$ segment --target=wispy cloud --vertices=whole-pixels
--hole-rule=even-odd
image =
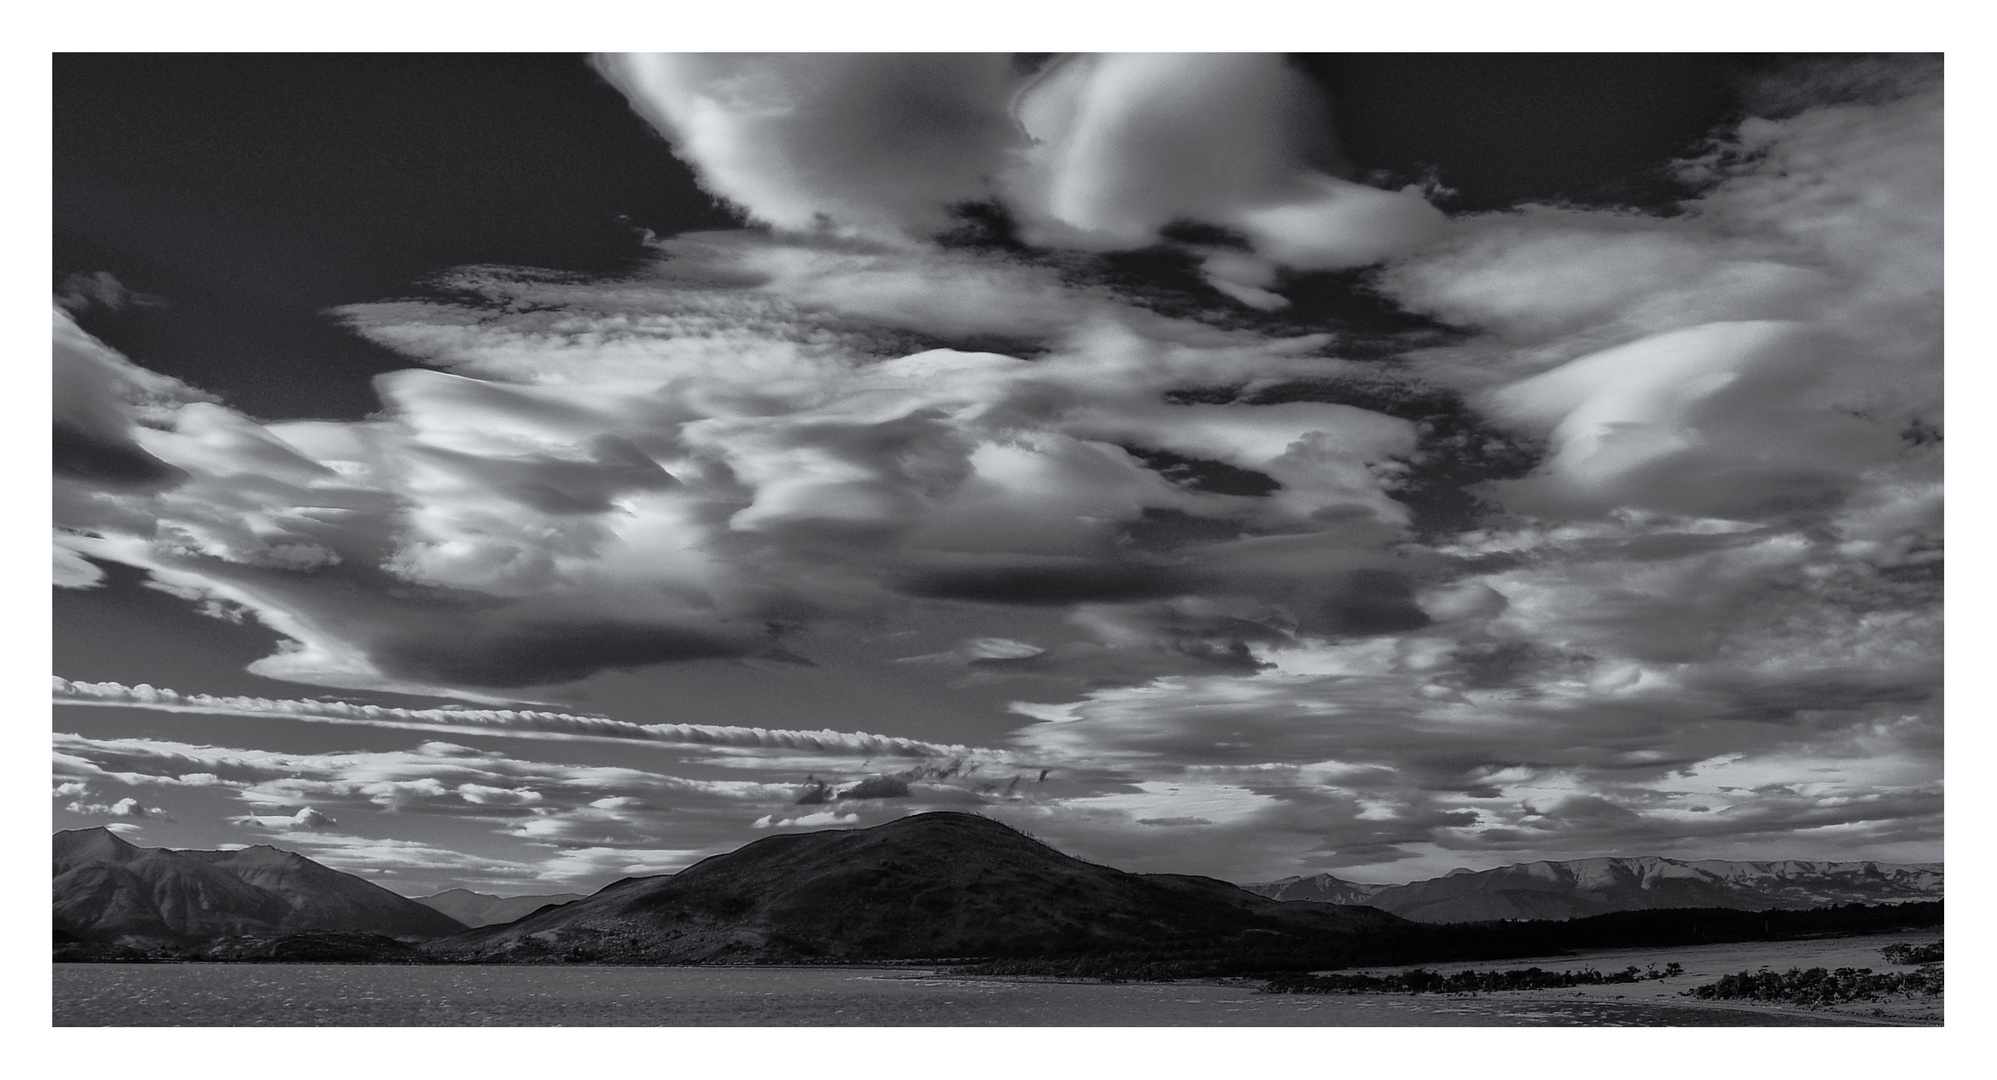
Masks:
[[[95,307],[116,311],[134,308],[155,308],[169,306],[169,301],[162,297],[130,289],[113,274],[107,271],[97,271],[89,273],[72,273],[66,276],[56,290],[55,299],[57,305],[75,313],[81,313]]]
[[[414,709],[358,704],[333,700],[285,699],[181,693],[144,684],[130,687],[114,682],[77,682],[53,676],[52,697],[58,703],[130,707],[221,715],[278,717],[316,722],[468,733],[500,731],[525,737],[632,740],[706,747],[779,750],[862,757],[966,758],[1003,756],[1002,752],[854,732],[809,731],[684,724],[644,725],[604,718],[534,710],[483,709],[464,707]]]

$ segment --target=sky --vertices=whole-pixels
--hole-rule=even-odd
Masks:
[[[54,827],[108,826],[147,846],[284,846],[405,893],[589,891],[626,875],[667,872],[777,831],[876,824],[926,809],[972,810],[1109,866],[1252,881],[1325,871],[1356,881],[1402,881],[1520,861],[1598,856],[1923,861],[1941,858],[1941,61],[1933,56],[1471,55],[277,56],[58,55],[54,67]]]

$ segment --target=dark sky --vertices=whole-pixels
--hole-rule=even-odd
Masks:
[[[640,229],[671,233],[732,224],[615,91],[572,55],[118,55],[58,55],[54,65],[55,282],[77,272],[110,271],[130,289],[171,298],[168,306],[86,319],[88,329],[142,362],[225,396],[234,405],[262,418],[356,418],[378,407],[367,378],[404,365],[396,356],[335,328],[322,312],[334,305],[415,293],[437,271],[469,263],[518,264],[594,273],[622,271],[641,255]]]

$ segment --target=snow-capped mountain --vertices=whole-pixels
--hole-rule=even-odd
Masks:
[[[1741,910],[1792,909],[1851,903],[1892,903],[1941,899],[1943,875],[1941,864],[1888,864],[1872,862],[1738,862],[1718,860],[1683,861],[1659,857],[1634,857],[1531,862],[1482,871],[1460,869],[1438,878],[1390,886],[1350,883],[1327,874],[1244,885],[1246,889],[1277,899],[1372,906],[1420,922],[1459,922],[1498,919],[1565,919],[1618,911],[1663,908],[1716,907]]]
[[[1276,900],[1297,901],[1353,905],[1366,903],[1369,898],[1392,886],[1350,882],[1339,879],[1328,872],[1309,876],[1295,876],[1270,882],[1246,884],[1241,888]]]

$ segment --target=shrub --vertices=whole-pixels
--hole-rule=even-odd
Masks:
[[[1324,975],[1284,974],[1271,977],[1263,991],[1272,993],[1462,993],[1536,989],[1554,989],[1585,985],[1626,984],[1666,978],[1682,973],[1682,966],[1673,962],[1661,971],[1652,964],[1647,971],[1632,965],[1620,971],[1605,973],[1593,969],[1553,972],[1536,967],[1501,971],[1462,971],[1447,976],[1420,968],[1384,976],[1332,974]]]
[[[1938,940],[1924,945],[1911,945],[1899,943],[1882,948],[1880,952],[1883,958],[1896,965],[1911,965],[1937,963],[1943,961],[1943,943]]]
[[[1907,997],[1942,994],[1943,976],[1939,965],[1926,965],[1913,972],[1874,973],[1870,968],[1841,968],[1833,970],[1820,967],[1804,970],[1792,968],[1780,974],[1766,968],[1724,976],[1716,982],[1684,991],[1684,995],[1704,999],[1724,999],[1766,1001],[1815,1006],[1877,1000],[1890,993]]]

